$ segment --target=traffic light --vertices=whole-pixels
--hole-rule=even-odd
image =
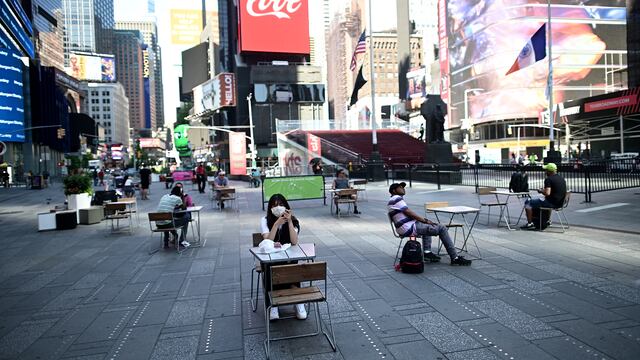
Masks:
[[[62,139],[64,138],[66,134],[66,130],[63,128],[58,128],[57,131],[57,137],[58,139]]]

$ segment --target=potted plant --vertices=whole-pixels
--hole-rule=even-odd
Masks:
[[[92,180],[88,175],[81,174],[67,176],[63,181],[65,194],[67,197],[68,208],[76,210],[77,214],[79,209],[89,208],[91,205],[91,194],[93,193]]]

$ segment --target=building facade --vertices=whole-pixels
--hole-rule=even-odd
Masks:
[[[125,94],[124,87],[119,83],[93,83],[81,82],[81,88],[86,94],[83,105],[87,112],[95,121],[97,125],[103,126],[105,135],[104,139],[100,139],[100,143],[113,144],[122,144],[127,148],[130,142],[129,135],[129,102]]]
[[[136,30],[114,30],[114,39],[117,74],[117,80],[123,85],[127,97],[129,101],[129,117],[130,127],[136,130],[148,128],[145,123],[146,115],[146,110],[144,92],[143,69],[143,45],[142,36],[140,32]],[[152,120],[151,126],[155,129],[155,125]]]
[[[69,53],[72,51],[78,51],[96,53],[113,54],[113,40],[111,31],[114,26],[114,13],[113,0],[62,0],[64,23],[64,37],[63,39],[65,66],[69,66]]]

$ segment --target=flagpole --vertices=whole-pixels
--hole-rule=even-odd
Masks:
[[[549,125],[550,131],[549,135],[550,147],[549,151],[554,151],[554,127],[553,104],[553,76],[552,53],[552,43],[551,8],[551,0],[547,0],[547,4],[548,20],[547,24],[548,40],[548,71],[547,90],[549,98]]]
[[[373,146],[372,157],[379,158],[377,140],[376,123],[375,112],[376,114],[375,95],[375,87],[374,64],[374,53],[372,23],[372,7],[371,0],[369,0],[368,3],[369,40],[369,61],[370,73],[371,95],[371,112],[372,134],[372,142]]]

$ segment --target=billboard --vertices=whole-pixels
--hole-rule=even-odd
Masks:
[[[11,142],[25,142],[25,133],[19,130],[24,129],[24,101],[23,97],[22,64],[19,53],[6,49],[0,49],[0,90],[0,141]]]
[[[244,132],[230,132],[229,135],[229,143],[230,165],[230,175],[247,175],[246,156],[246,140]]]
[[[195,45],[200,43],[200,35],[202,31],[202,10],[184,9],[171,9],[170,12],[171,36],[171,43],[175,45]],[[216,12],[207,12],[208,16],[215,16]]]
[[[156,148],[163,149],[165,148],[164,143],[158,138],[140,138],[139,140],[140,148]]]
[[[546,92],[548,69],[548,59],[509,75],[505,75],[530,37],[546,22],[548,12],[546,2],[537,0],[512,0],[507,7],[502,0],[457,0],[446,2],[446,17],[443,16],[444,0],[439,5],[440,26],[446,26],[446,32],[440,31],[441,46],[440,57],[443,81],[443,100],[448,101],[452,126],[458,125],[463,117],[466,105],[473,123],[518,118],[537,118],[539,113],[549,107]],[[626,15],[625,2],[617,0],[552,0],[551,15],[554,99],[555,103],[586,97],[614,90],[624,85],[620,77],[615,78],[611,74],[626,68]],[[465,90],[469,90],[465,104]]]
[[[71,52],[69,62],[70,62],[70,66],[66,68],[67,74],[79,80],[83,80],[105,82],[116,82],[115,65],[115,60],[113,56],[72,53]]]
[[[274,194],[282,194],[290,201],[294,200],[317,199],[325,197],[324,190],[324,180],[322,176],[314,175],[308,176],[276,177],[268,177],[264,179],[263,186],[263,198],[265,202]]]
[[[236,89],[235,74],[231,73],[219,73],[215,78],[193,88],[194,102],[194,114],[200,114],[206,111],[212,111],[224,107],[231,107],[236,106]]]
[[[307,133],[307,138],[308,160],[310,161],[317,157],[321,157],[321,138],[310,133]]]
[[[308,0],[238,0],[239,14],[240,52],[260,52],[306,54],[310,54],[308,4]]]

